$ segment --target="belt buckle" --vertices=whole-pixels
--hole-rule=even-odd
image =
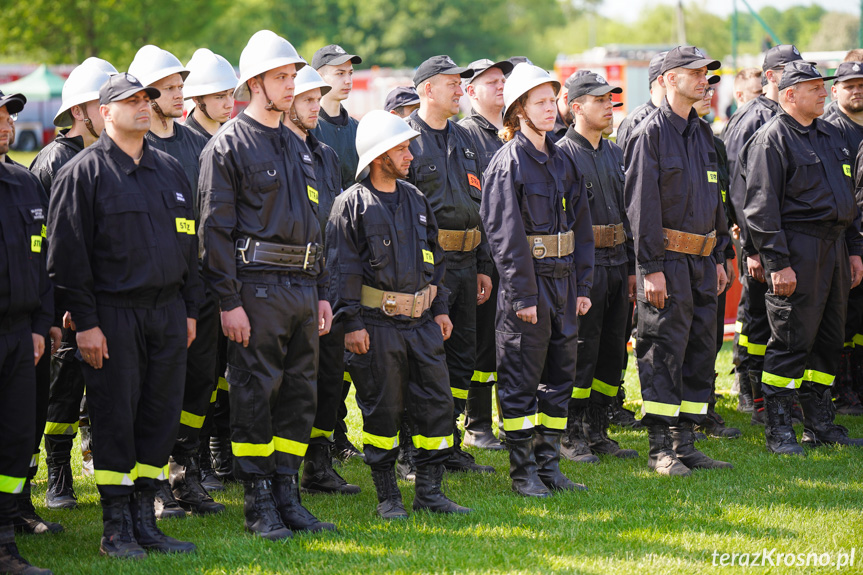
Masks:
[[[389,293],[385,293],[383,301],[381,308],[386,315],[391,317],[396,315],[397,310],[397,306],[396,295]]]
[[[250,263],[246,256],[246,253],[249,247],[251,238],[247,237],[236,240],[235,245],[235,250],[240,253],[242,259],[244,264],[248,264]]]
[[[559,231],[557,234],[557,257],[562,257],[561,242],[561,234]]]
[[[311,254],[311,250],[313,245],[313,243],[308,243],[306,247],[306,250],[304,259],[303,268],[301,268],[305,271],[310,268],[308,268],[308,266]]]
[[[705,235],[704,238],[703,242],[699,251],[699,256],[704,256],[709,255],[704,253],[705,248],[710,240],[713,236],[715,232],[711,232],[711,233]]]
[[[546,247],[543,242],[541,237],[534,237],[534,244],[532,248],[532,254],[535,259],[543,259],[546,255],[548,251]]]
[[[422,313],[417,311],[418,305],[424,303],[425,299],[425,289],[415,293],[411,311],[411,317],[416,318],[420,317]]]

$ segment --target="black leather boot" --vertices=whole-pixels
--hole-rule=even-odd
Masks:
[[[491,450],[503,450],[504,446],[493,433],[492,410],[492,387],[475,387],[471,386],[468,392],[465,414],[465,434],[463,442],[465,446]]]
[[[178,454],[170,459],[169,468],[171,489],[177,502],[183,510],[196,514],[202,515],[219,513],[225,510],[225,505],[215,502],[201,483],[201,471],[197,453],[178,453]]]
[[[293,534],[285,525],[276,507],[273,491],[273,483],[271,477],[261,477],[251,481],[243,481],[244,493],[244,529],[263,538],[275,541],[291,538]]]
[[[427,464],[418,466],[415,488],[415,496],[412,508],[416,511],[425,510],[431,512],[449,514],[453,513],[464,514],[471,513],[472,509],[458,505],[443,494],[442,489],[442,481],[444,466],[440,464]]]
[[[134,535],[138,544],[146,550],[164,553],[192,553],[197,549],[194,543],[177,540],[161,532],[156,523],[154,504],[156,492],[154,488],[137,489],[132,496],[130,506]]]
[[[461,437],[459,428],[454,419],[453,430],[453,437],[454,443],[452,452],[450,456],[444,463],[445,471],[456,472],[495,473],[494,467],[485,465],[478,464],[472,455],[464,451],[461,447]]]
[[[328,531],[336,531],[334,523],[321,522],[302,505],[298,479],[297,475],[276,475],[274,482],[273,491],[276,507],[282,520],[287,527],[294,531],[307,531],[311,532]]]
[[[706,416],[702,422],[695,429],[704,433],[706,436],[720,438],[727,438],[731,439],[741,437],[743,432],[737,428],[727,426],[723,418],[715,410],[716,397],[715,393],[711,395]]]
[[[806,445],[817,447],[824,445],[836,445],[863,446],[863,438],[850,438],[846,427],[834,424],[835,410],[831,397],[831,391],[829,387],[821,384],[807,382],[804,386],[799,389],[798,394],[804,413],[804,430],[801,442]]]
[[[516,493],[523,496],[544,498],[549,497],[551,493],[538,475],[538,468],[534,452],[534,438],[519,440],[514,440],[508,436],[507,441],[507,448],[509,452],[510,468],[510,475],[512,482],[512,490]]]
[[[101,498],[103,521],[103,535],[100,542],[100,554],[114,558],[127,559],[144,559],[148,554],[138,543],[133,532],[133,522],[131,514],[129,496],[118,496],[120,497]]]
[[[416,449],[413,444],[411,427],[408,415],[406,412],[403,416],[399,437],[399,449],[395,469],[398,479],[413,483],[416,478],[416,463],[415,461]]]
[[[25,575],[52,575],[51,571],[47,569],[41,569],[32,565],[21,556],[16,544],[14,537],[14,529],[12,523],[5,523],[0,526],[0,573],[6,574]]]
[[[537,465],[537,474],[546,487],[552,491],[586,490],[588,488],[582,484],[574,483],[561,472],[559,467],[561,450],[561,432],[534,429],[534,454]]]
[[[387,465],[382,467],[373,467],[371,471],[378,499],[377,512],[380,517],[387,520],[398,519],[406,519],[408,514],[404,506],[400,491],[397,483],[395,471],[392,466]]]
[[[200,475],[201,483],[208,493],[223,491],[225,486],[216,474],[212,464],[212,456],[210,450],[209,441],[209,437],[203,437],[201,441],[198,454],[200,465]]]
[[[332,465],[332,458],[330,452],[330,445],[326,443],[314,443],[309,445],[304,461],[304,465],[301,486],[304,491],[311,494],[318,493],[351,495],[360,493],[360,487],[350,484],[335,471]]]
[[[233,458],[230,437],[223,435],[221,436],[210,436],[210,451],[212,458],[213,468],[217,477],[224,483],[235,481],[233,474]]]
[[[594,403],[589,403],[582,419],[582,431],[591,452],[595,455],[609,455],[623,459],[638,458],[638,451],[631,449],[622,449],[617,442],[608,437],[607,433],[609,425],[607,406]]]
[[[854,377],[852,371],[852,350],[846,347],[841,354],[839,373],[835,377],[831,390],[831,395],[834,399],[833,402],[836,409],[836,413],[855,416],[863,415],[863,406],[854,385]]]
[[[762,375],[762,371],[751,371],[748,373],[750,380],[750,387],[752,391],[753,399],[753,409],[750,421],[751,425],[766,425],[765,401],[761,379]]]
[[[174,495],[169,480],[160,480],[155,497],[155,514],[158,519],[166,519],[171,518],[182,519],[186,517],[186,512],[179,504]]]
[[[18,509],[18,516],[14,518],[14,522],[15,530],[22,533],[32,534],[59,533],[64,531],[63,526],[58,523],[45,520],[37,513],[32,501],[31,492],[31,483],[32,477],[28,477],[23,486],[22,492],[15,496]]]
[[[668,426],[656,424],[647,426],[649,445],[648,467],[661,475],[676,476],[689,476],[692,472],[686,465],[679,460],[673,448],[672,436],[670,428]]]
[[[693,424],[690,422],[681,422],[678,426],[670,428],[672,436],[673,446],[676,455],[680,462],[690,469],[709,469],[734,468],[731,463],[713,459],[694,447],[694,437]]]
[[[584,436],[584,427],[585,407],[582,405],[576,405],[571,401],[568,407],[567,427],[561,440],[561,455],[568,460],[581,463],[599,463],[599,458],[593,454]]]
[[[45,498],[46,507],[50,509],[73,509],[77,507],[77,499],[73,486],[73,480],[70,459],[71,450],[73,445],[73,436],[67,436],[45,435],[46,463],[48,474],[48,481]]]
[[[355,446],[350,441],[345,431],[339,428],[338,423],[334,432],[334,442],[332,446],[332,452],[334,457],[340,462],[345,463],[353,458],[364,459],[364,454]]]
[[[609,418],[610,424],[633,429],[644,429],[644,424],[638,419],[636,419],[633,412],[624,408],[623,403],[625,399],[625,392],[623,379],[621,380],[617,396],[609,407]]]
[[[737,370],[735,375],[738,385],[738,402],[737,411],[743,413],[747,413],[751,414],[753,410],[753,397],[751,384],[749,379],[748,372]]]
[[[785,455],[794,455],[805,456],[805,452],[798,443],[793,429],[791,415],[793,400],[793,396],[780,396],[772,395],[764,397],[765,411],[765,435],[767,448],[769,452]]]

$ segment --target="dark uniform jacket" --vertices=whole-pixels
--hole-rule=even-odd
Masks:
[[[359,159],[356,147],[356,137],[358,121],[349,115],[346,109],[342,106],[338,117],[332,118],[321,108],[317,129],[311,131],[317,139],[331,147],[336,153],[340,161],[341,179],[342,189],[347,189],[355,183],[356,171]]]
[[[326,297],[326,274],[321,257],[309,271],[259,263],[243,264],[236,251],[236,240],[250,238],[285,245],[304,246],[310,243],[323,243],[312,189],[317,189],[311,153],[302,141],[281,124],[276,129],[264,126],[243,112],[225,124],[206,146],[201,156],[201,172],[199,183],[202,210],[201,221],[204,274],[219,299],[221,311],[229,311],[241,305],[240,291],[242,283],[238,276],[238,265],[248,272],[285,272],[301,274],[317,281],[319,300]]]
[[[571,168],[574,161],[565,150],[557,148],[547,136],[548,155],[539,151],[521,131],[517,131],[514,138],[505,144],[495,156],[485,172],[482,215],[489,242],[500,277],[500,290],[508,292],[515,311],[537,305],[539,299],[536,275],[563,277],[575,274],[578,297],[589,297],[592,280],[594,249],[589,205],[584,181],[581,176],[575,177]],[[550,257],[534,259],[527,235],[551,235],[566,232],[574,230],[575,249],[573,253],[562,258]]]
[[[738,218],[737,213],[730,199],[730,193],[728,192],[730,185],[730,175],[728,165],[727,152],[723,141],[714,135],[713,139],[714,145],[718,158],[718,177],[720,188],[721,197],[726,216],[726,222],[730,231],[731,226],[738,223]],[[735,253],[733,243],[729,241],[726,246],[725,251],[725,260],[734,259]]]
[[[44,147],[34,159],[29,170],[38,177],[46,193],[50,195],[53,181],[60,169],[76,155],[84,149],[83,137],[67,137],[68,128],[61,131],[51,143]]]
[[[783,111],[771,120],[745,145],[741,155],[741,169],[745,172],[746,188],[744,212],[751,237],[768,273],[776,272],[790,266],[790,255],[784,229],[798,227],[817,228],[814,233],[819,234],[835,232],[835,238],[844,234],[850,255],[863,255],[863,239],[860,235],[860,215],[855,201],[852,174],[853,158],[847,152],[845,142],[837,127],[818,118],[807,128]]]
[[[212,134],[209,133],[195,118],[191,110],[187,116],[183,124],[185,127],[190,129],[203,137],[208,141],[212,138]]]
[[[701,235],[716,231],[717,241],[713,254],[715,261],[724,264],[724,251],[729,239],[724,210],[722,208],[718,174],[718,159],[710,128],[692,108],[688,119],[681,118],[671,108],[667,100],[642,121],[633,133],[631,143],[625,151],[626,179],[625,190],[627,210],[634,239],[634,246],[637,268],[645,275],[664,270],[664,260],[685,258],[686,254],[665,250],[663,228]]]
[[[843,111],[839,105],[835,105],[832,109],[830,113],[822,116],[821,119],[830,123],[837,127],[845,140],[846,146],[852,158],[855,157],[858,149],[863,141],[863,126],[855,122]]]
[[[318,195],[317,216],[322,233],[326,230],[326,225],[335,199],[342,191],[339,161],[337,154],[331,147],[318,140],[313,134],[309,132],[305,142],[313,156],[315,176]]]
[[[572,179],[577,178],[579,173],[583,177],[590,210],[592,225],[599,226],[623,224],[628,242],[612,248],[595,248],[595,265],[612,266],[628,263],[628,274],[635,275],[631,233],[625,211],[624,194],[625,172],[622,150],[614,143],[600,137],[599,148],[594,149],[591,143],[570,126],[565,137],[557,142],[557,146],[567,151],[574,160],[574,164],[570,168],[571,172],[567,177]]]
[[[481,166],[488,166],[494,154],[502,147],[504,143],[498,136],[498,130],[487,118],[472,110],[470,114],[457,123],[467,130],[473,138],[477,146],[481,161]]]
[[[621,150],[625,151],[628,142],[634,130],[656,107],[650,99],[647,102],[639,106],[624,118],[618,128],[616,138],[616,143]]]
[[[197,243],[191,193],[187,180],[178,162],[163,152],[153,149],[145,139],[139,166],[103,132],[98,141],[80,153],[61,169],[54,183],[48,221],[49,254],[48,267],[56,288],[58,306],[70,312],[78,330],[83,331],[99,326],[97,303],[101,301],[130,306],[151,307],[181,293],[186,305],[186,316],[196,319],[203,292],[197,266]]]
[[[334,311],[336,319],[344,324],[347,333],[365,328],[360,302],[362,285],[366,285],[380,290],[413,294],[432,284],[439,289],[431,307],[432,317],[447,313],[449,292],[443,283],[445,271],[444,252],[437,242],[438,227],[429,200],[413,186],[405,181],[397,181],[398,207],[394,213],[380,198],[368,178],[337,196],[327,226],[328,264],[331,268],[333,276],[330,283],[330,300],[335,302]]]
[[[52,323],[54,308],[52,285],[48,278],[46,265],[47,243],[44,239],[48,204],[48,199],[36,177],[23,166],[0,162],[0,194],[3,198],[0,204],[0,294],[0,334],[10,333],[29,325],[31,332],[46,336]]]
[[[174,122],[174,134],[167,138],[161,138],[151,132],[147,132],[146,138],[153,148],[163,151],[178,161],[182,167],[192,192],[192,205],[195,209],[196,218],[199,214],[198,180],[200,171],[199,163],[200,155],[208,140],[187,126]]]
[[[445,230],[466,230],[482,226],[479,211],[482,197],[482,179],[484,166],[477,152],[478,148],[470,132],[451,121],[447,121],[447,134],[445,139],[429,127],[416,111],[405,121],[421,135],[410,142],[410,151],[414,157],[407,179],[427,197],[434,211],[438,226]],[[492,263],[485,236],[475,252],[447,252],[446,264],[449,269],[465,269],[476,263],[478,274],[491,275]]]

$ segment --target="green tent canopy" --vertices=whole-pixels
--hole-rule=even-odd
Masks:
[[[15,93],[21,93],[27,98],[28,102],[39,102],[46,101],[61,97],[65,79],[51,72],[46,65],[42,64],[30,74],[15,81],[7,84],[0,85],[0,89],[6,94]]]

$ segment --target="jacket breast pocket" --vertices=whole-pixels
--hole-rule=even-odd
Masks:
[[[525,182],[522,210],[526,220],[525,223],[528,230],[534,228],[547,226],[551,220],[552,212],[552,191],[550,182],[542,181],[537,182]]]
[[[151,249],[157,245],[151,217],[146,198],[140,194],[119,194],[103,198],[101,202],[102,224],[103,224],[102,235],[107,248],[114,253],[126,253],[130,251]]]
[[[21,237],[26,246],[26,251],[33,253],[42,253],[42,241],[46,234],[46,211],[44,207],[38,204],[33,205],[25,205],[19,206],[20,215],[23,220],[24,233]]]
[[[680,156],[663,156],[660,160],[660,184],[664,196],[682,197],[686,193],[687,186],[683,185],[682,179],[684,175],[685,162]]]
[[[373,269],[378,270],[386,267],[391,262],[392,244],[392,232],[390,226],[385,224],[370,224],[365,227],[366,238],[369,254],[369,264]]]
[[[804,192],[815,189],[823,185],[823,172],[821,159],[812,151],[793,151],[791,160],[795,167],[794,175],[788,180],[789,185],[786,188],[786,195],[793,197],[798,197]]]
[[[264,162],[251,165],[247,170],[250,186],[254,190],[261,193],[268,193],[279,189],[280,179],[279,170],[274,162]]]

